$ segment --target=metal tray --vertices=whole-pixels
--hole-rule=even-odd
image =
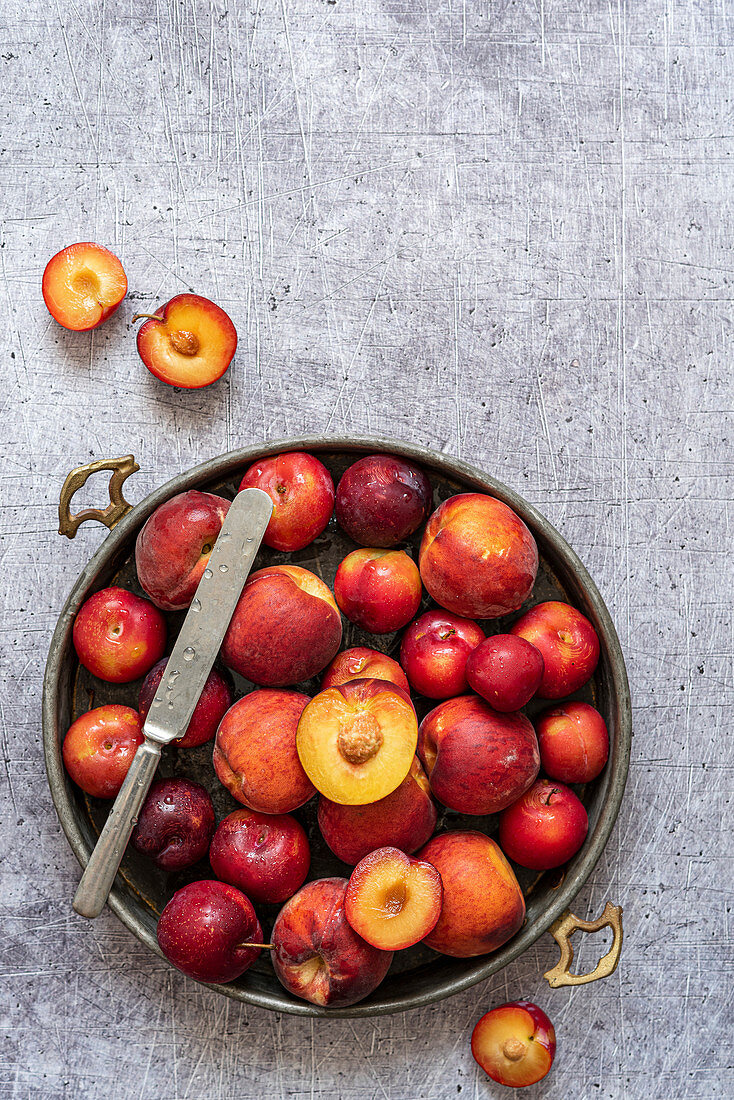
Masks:
[[[527,903],[527,918],[521,930],[497,952],[469,959],[452,959],[420,945],[397,954],[387,978],[369,998],[349,1008],[321,1008],[292,997],[277,981],[266,952],[237,982],[210,987],[228,996],[269,1009],[310,1016],[352,1017],[385,1014],[431,1003],[458,992],[501,970],[550,929],[561,947],[561,962],[546,974],[551,985],[583,984],[612,972],[619,958],[622,937],[621,908],[608,905],[598,921],[581,921],[567,911],[600,856],[618,814],[627,775],[631,735],[630,696],[622,652],[611,618],[597,589],[580,560],[550,523],[532,506],[495,479],[458,460],[397,441],[372,438],[302,438],[237,450],[203,463],[172,479],[133,508],[123,499],[122,484],[138,467],[132,456],[87,464],[72,471],[61,490],[60,532],[73,538],[80,523],[94,519],[113,529],[81,573],[61,613],[52,640],[44,679],[43,712],[44,749],[50,788],[62,827],[80,864],[84,867],[111,804],[86,797],[68,778],[61,760],[62,739],[73,719],[91,707],[114,701],[136,706],[139,683],[112,686],[94,679],[78,663],[72,642],[72,623],[83,602],[96,590],[117,582],[141,594],[134,568],[134,546],[138,531],[156,508],[174,495],[194,488],[232,497],[246,468],[257,459],[289,450],[305,450],[318,455],[336,479],[361,454],[388,452],[419,462],[432,477],[435,504],[458,492],[488,492],[513,508],[534,533],[541,562],[535,588],[525,607],[546,599],[564,599],[584,612],[600,635],[601,659],[592,681],[576,696],[594,704],[604,716],[610,733],[610,758],[599,779],[577,790],[589,813],[589,832],[583,847],[564,869],[539,874],[516,868]],[[131,850],[126,855],[109,900],[110,907],[139,940],[159,954],[155,931],[158,915],[173,892],[192,879],[214,877],[206,860],[184,874],[166,875]],[[253,568],[290,560],[314,571],[331,586],[339,562],[355,545],[332,520],[322,536],[302,551],[287,555],[263,547]],[[213,796],[218,819],[239,806],[214,777],[210,743],[195,749],[165,749],[162,775],[181,774],[204,783]],[[607,924],[614,929],[613,946],[590,975],[569,974],[573,953],[569,936],[577,929],[594,932]],[[314,800],[294,813],[308,831],[313,857],[310,878],[350,874],[350,869],[331,854],[318,833]],[[111,470],[109,506],[70,514],[71,497],[98,470]],[[370,636],[346,621],[343,646],[368,645],[396,656],[401,635]],[[494,836],[497,817],[472,817],[441,810],[437,829],[478,828]],[[488,634],[503,632],[519,613],[482,624]],[[274,906],[258,906],[266,938],[278,909]],[[184,614],[170,613],[169,648]],[[416,696],[419,719],[436,703]],[[526,709],[530,717],[548,703],[533,700]],[[235,677],[239,694],[253,686]],[[313,695],[319,684],[310,680],[302,689]],[[420,532],[410,546],[416,559]],[[426,595],[420,611],[435,605]]]

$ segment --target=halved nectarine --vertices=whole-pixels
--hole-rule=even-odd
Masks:
[[[138,314],[132,319],[147,318],[137,334],[137,347],[142,360],[151,373],[167,384],[190,389],[200,388],[212,384],[226,372],[236,351],[237,337],[235,326],[226,312],[213,302],[199,295],[186,293],[177,295],[153,314]]]
[[[432,864],[413,859],[397,848],[385,847],[374,851],[362,859],[355,868],[349,880],[345,897],[345,915],[352,928],[372,946],[391,951],[405,949],[417,943],[430,933],[440,917],[443,899],[443,888],[440,874]]]
[[[314,697],[304,710],[299,721],[296,740],[298,753],[304,769],[318,791],[332,801],[345,805],[364,805],[385,797],[400,785],[410,770],[417,743],[417,721],[413,706],[405,692],[394,684],[374,679],[361,679],[324,690]]]
[[[80,242],[66,247],[53,256],[46,266],[42,281],[42,292],[46,306],[56,321],[68,330],[85,331],[97,327],[115,311],[127,292],[127,279],[120,260],[105,247],[92,242]]]

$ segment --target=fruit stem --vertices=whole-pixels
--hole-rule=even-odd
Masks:
[[[151,319],[159,321],[163,320],[160,316],[143,313],[136,313],[131,320],[131,324],[141,319]]]
[[[248,948],[269,949],[273,949],[275,945],[271,943],[253,943],[245,942],[237,945],[239,949],[240,948]]]

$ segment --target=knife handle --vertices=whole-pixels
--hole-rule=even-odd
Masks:
[[[138,748],[123,783],[94,848],[80,882],[73,901],[73,908],[80,915],[89,918],[95,918],[100,914],[105,905],[131,834],[159,764],[161,756],[161,746],[147,739]]]

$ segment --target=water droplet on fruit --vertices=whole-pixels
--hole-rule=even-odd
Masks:
[[[131,823],[133,826],[137,825],[138,821],[138,817],[134,815],[131,819]]]
[[[191,611],[197,612],[201,610],[201,601],[197,598],[193,598],[191,605]]]
[[[212,570],[208,568],[204,570],[203,577],[206,579],[210,579],[213,575]]]
[[[219,570],[221,573],[225,573],[229,570],[227,565],[223,563],[219,565]]]
[[[189,661],[193,660],[196,655],[196,650],[192,647],[186,647],[183,652],[183,656],[184,660]]]

